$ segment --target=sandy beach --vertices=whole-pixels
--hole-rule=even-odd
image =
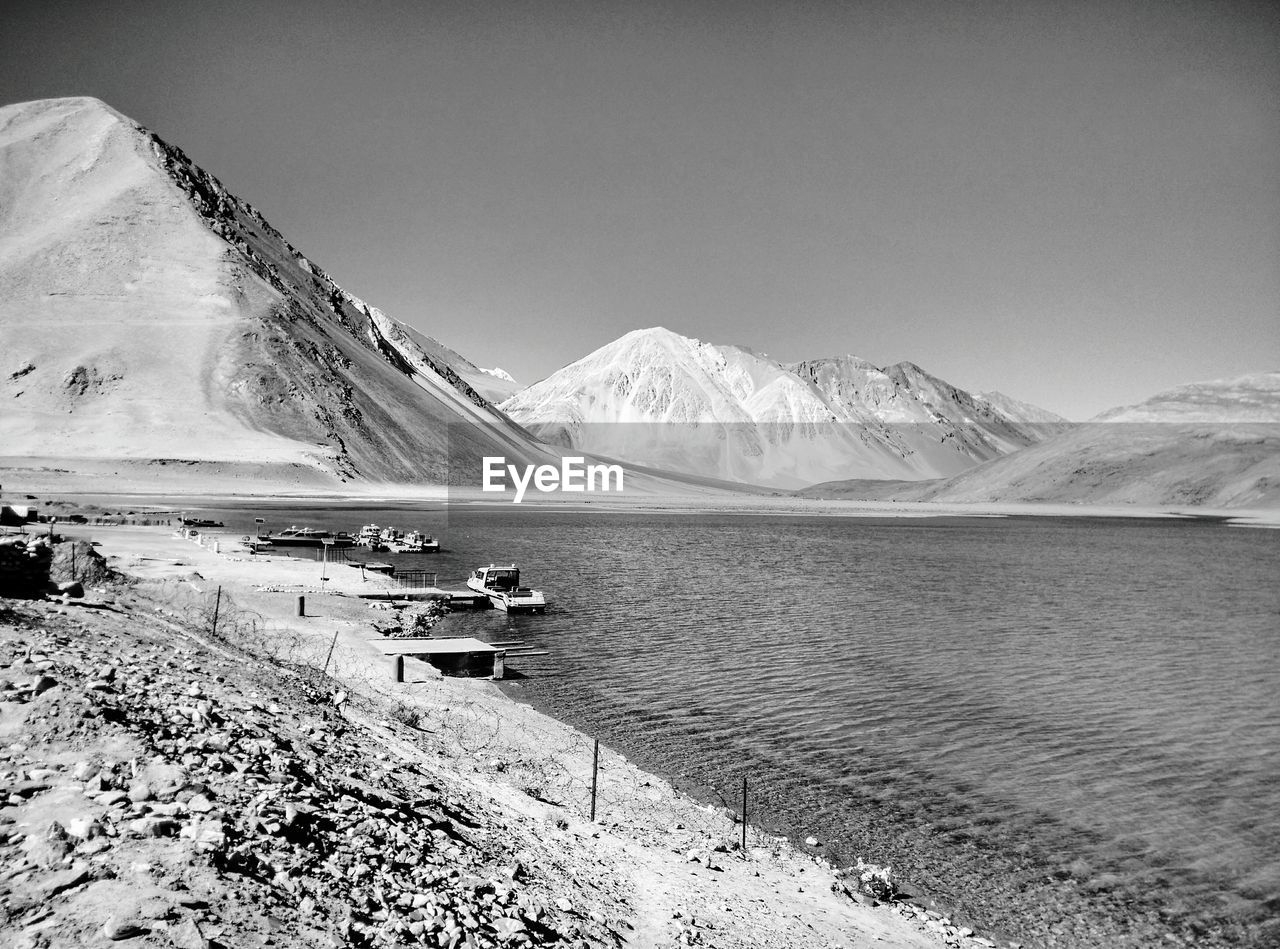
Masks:
[[[321,733],[335,708],[358,762],[350,771],[376,786],[382,773],[414,768],[416,776],[465,800],[477,825],[511,848],[542,853],[535,872],[547,895],[541,909],[557,917],[556,938],[533,939],[533,944],[767,946],[996,945],[909,901],[875,905],[853,878],[777,839],[748,828],[746,853],[737,847],[741,828],[730,812],[694,801],[601,747],[596,821],[589,820],[592,749],[587,737],[525,705],[507,699],[491,681],[442,677],[427,665],[409,660],[405,683],[394,683],[391,663],[369,641],[398,611],[355,596],[384,582],[347,568],[205,547],[161,527],[93,527],[69,532],[97,542],[110,567],[133,579],[130,584],[92,589],[84,600],[19,601],[5,620],[9,689],[1,718],[10,741],[2,767],[20,781],[41,775],[66,798],[58,813],[64,827],[87,809],[105,822],[101,797],[78,798],[66,764],[93,751],[93,742],[72,745],[50,733],[42,742],[38,706],[63,690],[22,693],[22,676],[48,675],[74,692],[90,687],[96,664],[113,663],[122,682],[146,681],[157,668],[130,660],[140,643],[181,644],[186,660],[178,676],[193,696],[246,688],[250,683],[301,720],[310,716]],[[5,813],[8,888],[16,895],[44,885],[43,870],[20,856],[52,815],[43,793],[11,798]],[[301,892],[280,894],[268,887],[233,914],[195,921],[218,930],[218,945],[262,945],[249,937],[268,914],[299,934]],[[88,881],[60,890],[39,920],[11,916],[16,932],[71,933],[71,915],[96,913],[76,893],[97,884]],[[78,847],[56,864],[79,869],[112,858],[114,879],[128,878],[128,833],[113,848]],[[359,931],[387,942],[412,936],[393,902]],[[323,715],[299,696],[299,680],[326,691]],[[70,642],[101,655],[72,660],[58,651]],[[493,945],[493,930],[476,923],[474,945]],[[213,871],[201,884],[213,892],[232,883]],[[282,895],[294,903],[292,916],[276,905]],[[296,935],[278,944],[314,944]],[[296,616],[298,596],[305,596],[305,616]],[[327,679],[315,676],[327,662]]]

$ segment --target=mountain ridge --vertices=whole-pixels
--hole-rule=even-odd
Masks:
[[[523,426],[549,442],[644,463],[754,484],[795,487],[814,474],[858,470],[870,477],[921,478],[955,473],[977,462],[1039,440],[1041,423],[1020,427],[1008,410],[1002,412],[908,363],[882,371],[856,355],[784,365],[746,347],[701,341],[659,326],[630,331],[502,402],[501,408]],[[944,412],[924,395],[949,403]]]
[[[1138,403],[1107,410],[1090,422],[1076,424],[1051,439],[946,479],[914,485],[848,480],[817,484],[798,493],[807,497],[968,503],[1017,502],[1164,505],[1180,507],[1280,507],[1280,370],[1189,384],[1166,390]]]

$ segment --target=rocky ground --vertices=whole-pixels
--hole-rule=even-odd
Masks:
[[[535,749],[490,743],[480,754],[458,749],[444,717],[425,718],[304,666],[265,661],[222,637],[210,637],[206,615],[176,610],[155,585],[120,582],[90,587],[84,596],[0,601],[0,929],[8,945],[27,947],[103,945],[114,942],[160,946],[678,946],[756,947],[993,945],[909,903],[874,906],[854,875],[843,876],[780,841],[753,835],[746,854],[738,850],[732,819],[638,775],[633,776],[663,807],[594,822],[528,780]]]

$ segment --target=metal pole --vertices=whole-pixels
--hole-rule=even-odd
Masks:
[[[745,774],[742,780],[742,815],[741,838],[741,848],[744,858],[746,855],[746,842],[748,811],[748,780]]]
[[[594,741],[590,812],[590,821],[594,823],[596,816],[597,786],[599,751],[599,741],[597,737]]]
[[[218,619],[220,607],[221,591],[221,586],[218,586],[215,604],[215,609],[213,614],[211,635],[216,636]]]

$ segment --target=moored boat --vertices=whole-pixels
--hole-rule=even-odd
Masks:
[[[355,539],[345,532],[334,533],[327,530],[291,527],[277,534],[267,534],[264,539],[270,539],[275,547],[322,547],[327,543],[334,547],[350,547],[355,545]]]
[[[495,608],[511,613],[518,612],[543,613],[547,607],[544,595],[539,591],[520,586],[520,572],[514,563],[505,568],[491,564],[487,567],[477,568],[465,583],[469,588],[485,595]]]
[[[377,524],[365,524],[356,536],[356,544],[377,552],[390,550],[388,546],[382,539],[383,530]]]
[[[440,548],[439,541],[435,538],[418,531],[414,530],[393,541],[389,545],[389,549],[394,552],[407,553],[427,553],[438,552]]]
[[[181,521],[182,526],[200,528],[220,528],[224,526],[222,522],[208,519],[188,518],[183,517]]]

